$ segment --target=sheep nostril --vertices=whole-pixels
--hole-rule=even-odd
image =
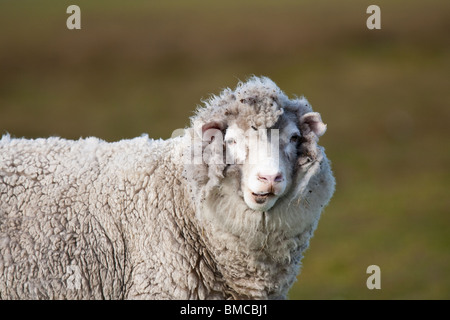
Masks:
[[[282,182],[283,181],[283,177],[281,173],[277,173],[279,174],[270,175],[258,174],[257,177],[258,180],[264,183],[270,183],[270,184]]]
[[[266,183],[267,181],[268,183],[267,177],[265,176],[258,175],[257,178],[258,180]]]
[[[282,174],[278,174],[275,178],[274,182],[282,182],[283,181],[283,177]]]

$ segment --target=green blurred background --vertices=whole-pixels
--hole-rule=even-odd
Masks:
[[[133,137],[146,133],[155,138],[169,138],[173,130],[189,125],[188,119],[202,99],[254,74],[270,76],[288,96],[305,95],[328,125],[327,134],[321,138],[321,144],[325,146],[337,179],[337,191],[324,213],[304,259],[302,271],[290,294],[290,299],[450,299],[450,134],[450,0],[355,1],[289,0],[269,1],[243,0],[213,1],[114,1],[0,0],[0,132],[19,137],[37,137],[55,135],[70,138],[97,136],[109,141]],[[368,290],[366,268],[373,263],[381,267],[381,290]],[[81,30],[68,30],[66,9],[72,3],[81,7]],[[381,7],[381,30],[368,30],[366,9],[372,3]]]

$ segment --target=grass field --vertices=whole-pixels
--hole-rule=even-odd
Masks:
[[[226,87],[232,87],[252,74],[269,76],[290,96],[305,95],[328,125],[328,131],[320,140],[332,162],[337,181],[337,192],[324,213],[303,261],[302,273],[290,293],[290,299],[450,299],[450,24],[450,1],[386,1],[288,1],[175,1],[153,2],[137,0],[130,3],[121,1],[0,1],[0,133],[30,137],[57,135],[69,138],[94,135],[110,141],[137,136],[146,133],[155,138],[168,138],[175,129],[184,127],[201,99]],[[373,263],[381,267],[381,290],[368,290],[366,268]],[[68,30],[66,9],[72,3],[81,7],[81,30]],[[372,3],[381,7],[381,30],[368,30],[366,9]]]

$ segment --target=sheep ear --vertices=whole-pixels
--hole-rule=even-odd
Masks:
[[[322,136],[326,131],[327,127],[327,125],[323,123],[320,114],[316,112],[309,112],[300,117],[300,130],[302,131],[302,135],[306,135],[311,132],[312,132],[318,137]]]
[[[225,125],[222,124],[218,122],[210,122],[203,125],[202,126],[202,140],[207,142],[210,143],[219,138],[221,139],[219,140],[223,140],[223,130],[225,129]]]

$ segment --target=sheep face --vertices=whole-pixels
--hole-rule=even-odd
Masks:
[[[197,110],[197,114],[191,118],[191,126],[185,136],[187,145],[184,172],[189,184],[192,196],[197,208],[196,212],[199,218],[217,222],[217,225],[227,226],[238,234],[249,233],[249,229],[256,230],[266,213],[272,213],[292,227],[292,223],[296,223],[296,213],[301,205],[300,200],[311,178],[319,172],[324,155],[323,150],[317,143],[320,136],[325,133],[326,127],[318,113],[314,112],[305,98],[289,99],[270,79],[253,77],[247,83],[240,83],[235,90],[226,89],[218,96],[214,96]],[[311,190],[318,187],[307,187]]]
[[[230,118],[226,124],[213,121],[202,125],[201,130],[202,137],[200,153],[201,157],[197,163],[207,163],[209,182],[216,180],[218,188],[224,178],[239,180],[237,193],[241,196],[248,208],[258,211],[268,211],[276,204],[277,200],[288,195],[297,196],[290,191],[298,184],[304,170],[312,161],[317,149],[316,144],[317,138],[325,132],[326,128],[322,122],[319,114],[310,112],[300,117],[295,112],[282,110],[274,124],[261,123],[257,126],[250,123],[247,118]],[[218,178],[214,179],[213,172],[218,173]]]
[[[267,211],[274,206],[277,200],[281,197],[290,189],[292,182],[292,176],[295,169],[295,162],[300,133],[296,125],[293,121],[285,121],[283,128],[276,126],[272,128],[258,128],[254,126],[244,132],[236,123],[232,124],[226,131],[224,139],[224,143],[226,154],[226,162],[229,169],[233,170],[232,166],[237,166],[240,173],[241,191],[244,200],[248,207],[254,210],[261,211]]]

